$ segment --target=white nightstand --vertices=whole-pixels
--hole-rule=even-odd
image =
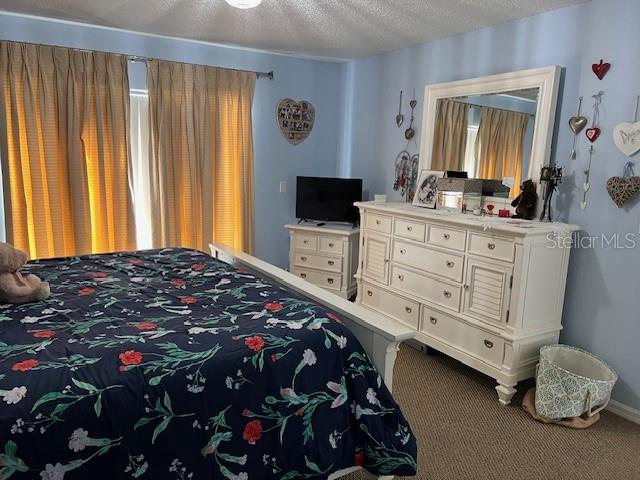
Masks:
[[[321,226],[309,223],[285,225],[290,235],[290,271],[296,275],[310,282],[345,298],[349,299],[356,293],[357,287],[355,276],[359,252],[359,229],[349,225],[337,224],[328,224]]]

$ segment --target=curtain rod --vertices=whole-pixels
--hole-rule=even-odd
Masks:
[[[165,60],[156,58],[133,55],[125,55],[129,61],[136,62],[163,61],[171,62],[176,63],[193,65],[205,67],[221,68],[222,69],[243,72],[252,73],[256,74],[256,78],[266,78],[273,81],[274,75],[273,70],[267,72],[246,70],[223,67],[207,65],[198,64],[187,62],[169,60]]]
[[[532,117],[535,117],[535,114],[530,114],[532,113],[518,111],[514,110],[510,110],[505,108],[495,107],[488,105],[477,104],[463,101],[452,98],[449,99],[449,100],[457,103],[464,104],[468,105],[472,107],[477,107],[482,108],[482,107],[494,109],[508,112],[517,113]]]
[[[273,81],[274,75],[273,69],[268,72],[237,69],[218,66],[206,65],[177,61],[134,55],[130,55],[112,52],[107,52],[103,51],[79,48],[29,42],[20,42],[8,40],[0,40],[12,43],[21,43],[47,47],[60,48],[65,48],[76,51],[88,53],[105,53],[123,56],[129,60],[134,62],[163,61],[207,67],[219,68],[229,70],[256,74],[256,78],[266,78]]]

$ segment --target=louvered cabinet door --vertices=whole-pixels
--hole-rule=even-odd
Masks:
[[[508,322],[512,268],[493,263],[487,263],[468,257],[466,275],[465,290],[464,313],[480,320],[495,324],[504,325]]]
[[[389,238],[368,232],[364,234],[363,275],[371,279],[384,284],[388,284],[389,258]]]

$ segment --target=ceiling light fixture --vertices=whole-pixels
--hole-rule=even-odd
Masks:
[[[263,0],[226,0],[227,3],[232,6],[236,8],[243,9],[250,9],[258,6],[262,1]]]

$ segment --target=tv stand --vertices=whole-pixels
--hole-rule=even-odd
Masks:
[[[289,270],[294,274],[312,283],[347,299],[355,295],[357,288],[355,277],[359,252],[359,229],[349,224],[326,224],[322,226],[307,224],[303,224],[299,223],[284,225],[290,236],[290,251]]]

